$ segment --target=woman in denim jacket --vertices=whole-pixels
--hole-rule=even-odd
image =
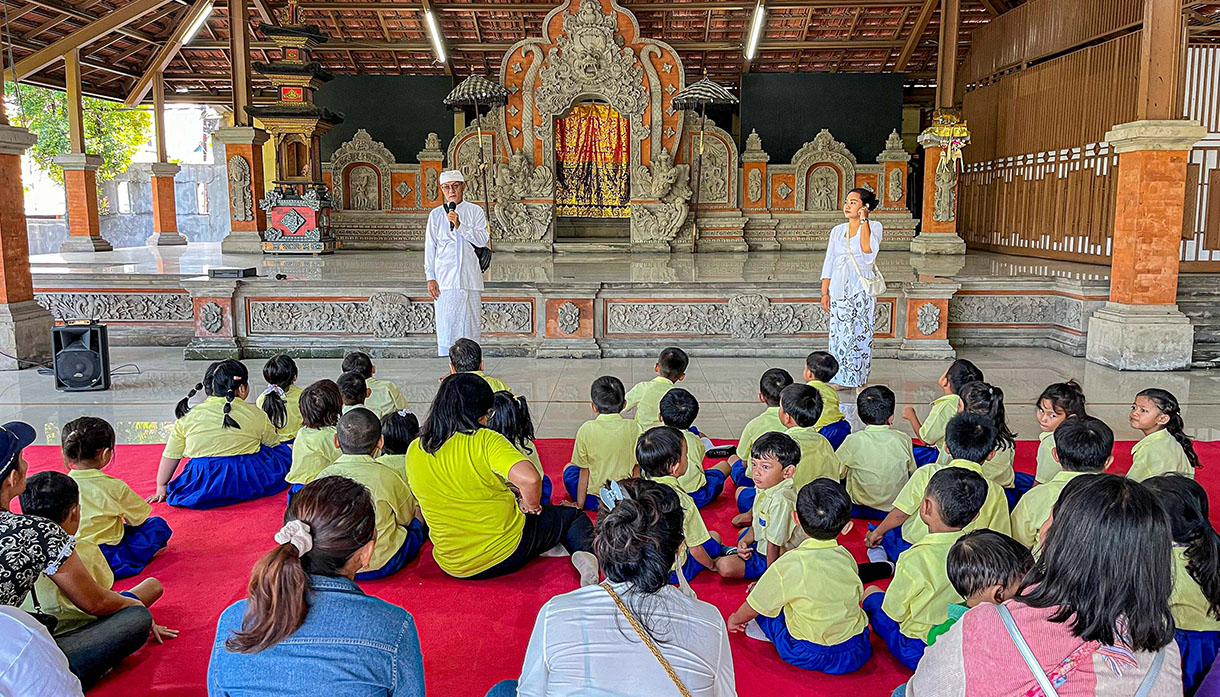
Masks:
[[[334,476],[310,482],[293,499],[288,522],[274,537],[280,545],[264,556],[253,569],[248,598],[227,608],[220,617],[208,672],[208,690],[210,697],[371,697],[375,696],[422,697],[424,693],[422,657],[413,617],[401,608],[364,594],[352,579],[372,555],[375,531],[375,509],[365,487],[347,478]]]

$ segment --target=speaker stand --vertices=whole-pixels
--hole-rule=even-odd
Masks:
[[[7,355],[0,355],[0,370],[15,370],[35,366],[30,361],[49,364],[52,358],[51,345],[51,330],[55,323],[51,313],[34,300],[14,303],[0,304],[0,351]],[[9,356],[20,358],[20,362]]]

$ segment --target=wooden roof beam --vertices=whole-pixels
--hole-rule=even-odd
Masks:
[[[44,9],[59,12],[89,23],[97,21],[99,16],[89,13],[57,0],[30,0],[31,4]],[[152,35],[139,30],[125,27],[120,27],[117,31],[126,36],[151,44],[159,45],[160,41]]]
[[[938,5],[938,0],[924,0],[911,33],[907,38],[904,44],[894,67],[894,72],[904,72],[930,21],[932,16]]]
[[[759,42],[758,51],[831,50],[848,48],[869,49],[882,49],[904,47],[904,41],[891,39],[826,40],[794,41],[774,40]],[[356,40],[330,41],[318,47],[317,52],[360,50],[375,51],[386,50],[432,52],[432,43],[425,41],[402,41]],[[669,41],[668,44],[677,50],[694,51],[739,51],[743,47],[741,43],[733,41]],[[449,50],[461,53],[495,53],[507,51],[515,42],[486,42],[479,44],[457,44],[448,46]],[[226,50],[229,43],[222,41],[197,41],[185,46],[183,50]],[[272,49],[277,48],[273,41],[250,41],[251,49]]]
[[[268,24],[277,26],[280,24],[271,10],[266,0],[253,0],[253,4],[256,11],[259,15],[262,22]]]
[[[340,1],[334,2],[303,2],[298,5],[301,10],[312,11],[423,12],[418,2],[391,1],[381,2]],[[714,0],[679,4],[658,2],[621,3],[624,8],[636,12],[646,12],[680,10],[697,11],[734,11],[751,10],[754,6],[753,2],[737,0]],[[767,3],[769,9],[796,9],[848,7],[890,7],[921,6],[922,0],[775,0]],[[480,12],[487,11],[548,13],[558,6],[554,3],[532,2],[513,4],[472,2],[468,3],[430,3],[435,12]]]
[[[997,17],[1010,9],[1006,1],[1004,0],[980,0],[982,5],[992,17]]]
[[[179,52],[191,27],[204,15],[212,10],[212,0],[196,0],[181,19],[171,35],[145,67],[144,72],[138,79],[125,100],[127,106],[132,107],[142,102],[157,79],[157,75],[163,72]]]

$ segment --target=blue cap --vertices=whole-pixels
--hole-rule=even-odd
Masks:
[[[0,428],[0,480],[8,476],[17,465],[19,453],[36,440],[37,435],[35,429],[27,423],[16,421],[3,424]]]

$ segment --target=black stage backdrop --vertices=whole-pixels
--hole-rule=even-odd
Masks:
[[[884,148],[886,139],[894,128],[901,129],[903,96],[903,74],[862,74],[812,73],[806,74],[748,73],[742,76],[741,99],[741,147],[752,129],[756,129],[772,163],[788,163],[804,143],[812,139],[825,127],[863,163],[871,163]]]
[[[318,89],[315,102],[344,114],[345,120],[321,139],[321,152],[324,160],[329,160],[336,149],[351,138],[359,128],[365,128],[374,140],[382,142],[399,163],[413,163],[429,132],[438,132],[442,149],[446,149],[454,134],[453,115],[443,104],[443,100],[453,88],[452,78],[445,76],[355,76],[338,76]]]

